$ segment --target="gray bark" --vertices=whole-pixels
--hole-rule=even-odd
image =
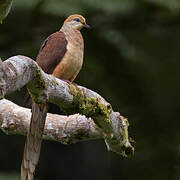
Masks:
[[[5,95],[18,89],[26,84],[35,102],[38,103],[46,102],[47,101],[56,104],[64,110],[69,114],[78,113],[83,114],[81,115],[76,114],[76,115],[65,117],[66,119],[70,118],[74,118],[77,120],[69,121],[75,123],[75,128],[70,131],[67,129],[67,134],[65,135],[71,138],[67,140],[58,140],[66,143],[79,141],[75,138],[72,135],[74,131],[77,135],[79,130],[78,123],[80,124],[85,122],[89,124],[88,122],[92,122],[92,118],[94,123],[92,124],[96,131],[95,139],[98,138],[103,137],[109,150],[110,150],[125,156],[132,154],[134,150],[133,146],[130,144],[128,136],[128,123],[127,119],[120,115],[120,113],[113,111],[111,106],[105,99],[95,92],[81,86],[76,86],[67,83],[63,81],[45,73],[39,68],[36,62],[29,58],[24,56],[14,56],[3,62],[0,67],[0,99],[4,98]],[[61,135],[64,131],[62,130],[64,126],[63,123],[59,126],[58,131],[56,127],[57,123],[56,116],[58,115],[53,115],[54,120],[52,124],[52,128],[56,133],[56,129]],[[87,140],[85,134],[89,137],[93,139],[91,135],[88,135],[91,131],[84,127],[84,129],[80,128],[80,135],[82,132],[82,140]],[[52,135],[54,141],[57,137],[53,137],[53,133],[48,133],[46,133],[50,131],[45,130],[45,134],[48,134],[47,138]],[[24,135],[23,128],[20,128],[20,131],[14,131]],[[48,118],[47,118],[46,129],[48,129],[47,127],[51,127],[48,122]],[[25,122],[21,120],[19,122],[19,128],[21,123]],[[27,118],[27,113],[22,116]],[[3,123],[2,122],[1,128],[5,131],[2,127]],[[0,100],[3,102],[6,100]],[[28,111],[24,109],[24,112]],[[91,117],[91,119],[85,117]],[[69,126],[72,123],[68,123]]]
[[[83,115],[77,114],[66,116],[48,113],[47,115],[43,138],[46,139],[60,142],[64,144],[68,144],[75,143],[81,141],[96,139],[101,139],[104,137],[103,136],[100,130],[95,124],[91,118],[87,118]],[[1,100],[0,101],[0,127],[2,131],[9,135],[15,134],[26,135],[28,131],[30,123],[31,111],[31,110],[27,108],[21,107],[8,100],[4,99],[3,99]]]

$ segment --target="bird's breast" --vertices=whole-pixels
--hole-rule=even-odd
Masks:
[[[81,68],[83,63],[83,47],[81,45],[75,44],[78,42],[73,43],[70,41],[68,41],[67,48],[67,50],[64,56],[53,72],[53,75],[61,79],[72,81],[75,79]]]

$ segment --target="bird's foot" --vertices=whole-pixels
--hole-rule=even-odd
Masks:
[[[78,84],[74,82],[71,83],[76,87],[78,87]]]
[[[69,84],[72,84],[72,82],[68,80],[62,79],[64,81]]]
[[[64,81],[69,84],[71,84],[75,86],[76,87],[79,85],[74,82],[72,82],[68,80],[62,79]]]

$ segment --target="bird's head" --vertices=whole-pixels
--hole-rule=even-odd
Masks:
[[[64,21],[64,25],[66,25],[70,26],[70,27],[75,29],[80,30],[84,27],[86,28],[90,28],[90,27],[87,23],[86,25],[86,20],[83,16],[76,14],[72,15],[71,15]]]

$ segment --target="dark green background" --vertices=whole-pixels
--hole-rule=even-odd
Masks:
[[[180,85],[179,81],[180,71],[180,0],[174,0],[60,0],[43,1],[41,0],[15,0],[12,10],[2,25],[0,25],[0,56],[4,60],[11,56],[20,54],[35,58],[42,43],[46,37],[60,28],[64,20],[68,15],[76,13],[82,14],[86,17],[87,21],[93,28],[90,30],[81,30],[85,40],[85,54],[83,67],[75,82],[96,91],[104,97],[112,104],[114,110],[120,112],[129,119],[130,124],[129,133],[137,142],[134,157],[129,159],[125,159],[113,153],[107,151],[105,144],[102,140],[80,143],[69,146],[65,146],[56,142],[43,141],[40,162],[36,171],[36,178],[40,180],[68,180],[72,179],[87,180],[97,179],[110,180],[132,180],[136,179],[143,180],[179,180],[180,176],[180,123],[179,119],[180,115],[179,107],[180,95]],[[19,136],[8,136],[0,132],[0,180],[11,180],[19,179],[18,175],[24,146],[25,137]],[[22,104],[25,91],[21,91],[8,97],[17,103]]]

